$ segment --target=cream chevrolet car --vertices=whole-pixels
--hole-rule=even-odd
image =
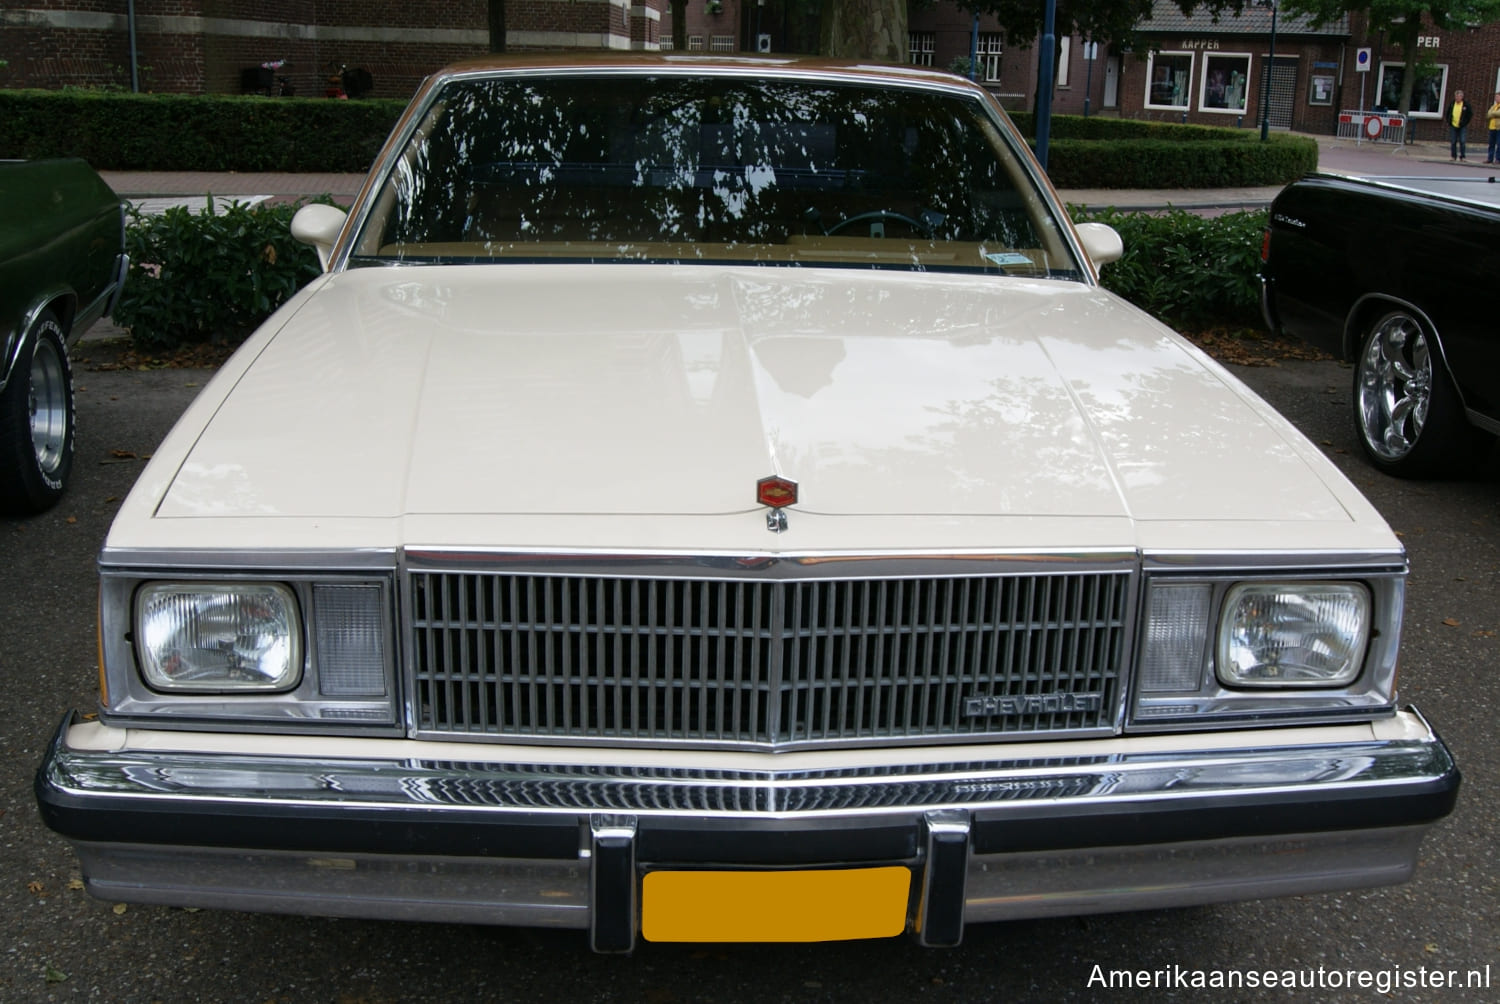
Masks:
[[[1460,779],[1446,747],[1395,690],[1406,564],[1402,547],[1371,505],[1288,422],[1192,345],[1101,288],[1096,271],[1122,249],[1104,225],[1074,227],[1007,117],[984,91],[954,76],[911,69],[638,55],[605,62],[541,58],[451,67],[423,85],[349,212],[309,205],[292,224],[326,267],[221,369],[160,447],[117,517],[101,555],[101,707],[64,722],[37,777],[44,819],[75,845],[92,893],[110,900],[316,914],[581,928],[600,952],[652,941],[809,941],[900,936],[952,946],[971,922],[1191,904],[1396,883],[1410,876],[1423,834],[1452,808]]]

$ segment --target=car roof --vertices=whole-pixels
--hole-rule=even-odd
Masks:
[[[494,55],[453,63],[434,74],[434,79],[454,76],[523,70],[575,72],[593,70],[629,71],[633,70],[715,74],[743,74],[747,72],[778,76],[859,78],[871,82],[899,84],[915,82],[982,89],[966,78],[951,72],[916,66],[830,59],[815,57],[771,57],[750,55],[631,51],[626,53],[560,51],[555,52]]]

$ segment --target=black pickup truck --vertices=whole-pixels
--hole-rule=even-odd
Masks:
[[[1460,475],[1470,470],[1500,429],[1500,184],[1493,178],[1362,178],[1311,174],[1285,188],[1273,202],[1262,250],[1262,303],[1266,322],[1273,331],[1296,335],[1354,364],[1353,415],[1358,439],[1375,465],[1390,474],[1408,477]]]

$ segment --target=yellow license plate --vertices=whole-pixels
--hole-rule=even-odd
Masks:
[[[656,942],[810,942],[892,937],[904,932],[912,872],[904,866],[855,869],[772,872],[696,871],[655,871],[644,876],[642,895],[642,934],[646,940]]]

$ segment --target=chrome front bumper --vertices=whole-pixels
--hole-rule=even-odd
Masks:
[[[638,939],[640,876],[655,869],[797,869],[902,864],[913,870],[908,924],[924,944],[957,944],[967,922],[1174,906],[1396,883],[1411,875],[1422,834],[1453,807],[1460,779],[1448,750],[1415,711],[1384,722],[1338,727],[925,750],[914,764],[892,756],[702,757],[701,765],[679,766],[680,753],[640,765],[602,764],[594,751],[503,750],[527,761],[504,761],[498,748],[379,740],[358,744],[263,736],[240,748],[241,737],[126,732],[66,721],[37,774],[37,795],[46,823],[76,844],[90,891],[111,900],[327,915],[587,928],[596,950],[629,950]]]

